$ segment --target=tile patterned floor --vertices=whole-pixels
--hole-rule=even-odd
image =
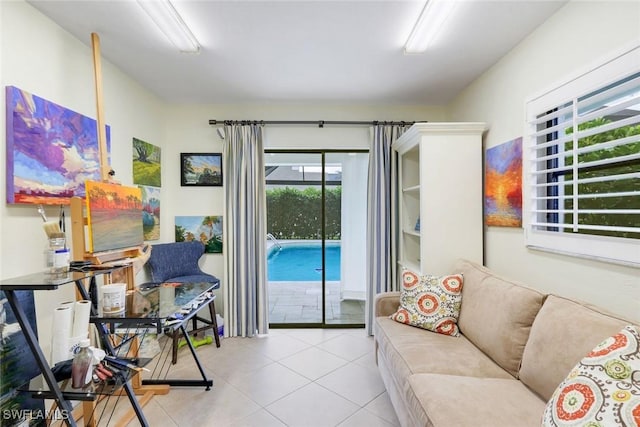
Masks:
[[[150,425],[166,427],[209,426],[222,427],[229,426],[356,427],[387,427],[399,425],[374,361],[373,340],[361,329],[272,329],[268,336],[252,338],[224,338],[220,349],[210,344],[197,349],[206,372],[215,382],[210,392],[200,388],[175,388],[167,395],[154,397],[143,409]],[[196,378],[197,370],[185,347],[180,350],[178,363],[169,373],[169,377]],[[129,405],[124,400],[120,406],[126,409]],[[135,419],[128,426],[139,426]]]
[[[321,282],[284,282],[268,282],[269,308],[269,323],[322,323],[322,291]],[[365,302],[357,300],[340,300],[340,282],[326,282],[326,324],[364,324],[364,318]]]

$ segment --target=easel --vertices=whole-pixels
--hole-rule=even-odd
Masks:
[[[131,259],[140,256],[140,247],[135,247],[97,253],[91,253],[86,251],[85,229],[88,220],[84,214],[84,203],[80,197],[72,197],[70,203],[72,242],[71,240],[72,255],[73,261],[90,261],[94,265],[107,265],[111,262]],[[101,178],[104,182],[109,181],[111,170],[108,161],[106,145],[106,129],[104,120],[102,90],[102,78],[100,56],[100,43],[98,34],[91,33],[93,53],[94,76],[96,96],[98,140]],[[140,407],[144,407],[155,394],[169,394],[169,385],[142,385],[141,371],[139,371],[130,379],[134,394],[143,396],[138,400]],[[96,422],[93,416],[96,407],[97,401],[91,401],[82,403],[82,413],[78,407],[72,412],[75,419],[84,418],[86,427],[96,427]],[[133,261],[118,270],[125,273],[118,280],[127,284],[127,290],[133,290],[135,285]],[[126,426],[136,415],[133,409],[129,409],[116,423],[116,427]],[[137,355],[138,349],[138,341],[135,337],[131,342],[131,347],[129,352]],[[104,276],[107,283],[113,283],[113,272]],[[82,299],[77,289],[76,291],[76,299]],[[121,389],[120,394],[124,393]]]

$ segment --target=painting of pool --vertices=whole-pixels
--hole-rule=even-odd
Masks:
[[[268,250],[267,261],[268,281],[322,281],[322,249],[321,242],[286,242],[279,245],[272,245]],[[336,242],[325,242],[326,281],[340,281],[340,257],[341,251],[340,244]]]

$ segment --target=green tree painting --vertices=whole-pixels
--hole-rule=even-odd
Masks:
[[[134,137],[132,142],[133,148],[133,178],[134,184],[151,186],[156,187],[161,187],[161,148]]]

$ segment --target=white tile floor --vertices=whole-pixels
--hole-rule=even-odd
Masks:
[[[326,282],[325,295],[323,300],[321,282],[299,282],[273,281],[268,283],[269,309],[269,322],[277,324],[308,323],[322,323],[322,304],[324,299],[326,324],[342,324],[357,325],[364,324],[365,312],[365,301],[355,300],[340,300],[340,281]]]
[[[167,395],[154,397],[143,409],[150,426],[245,426],[356,427],[395,426],[399,425],[374,361],[372,338],[365,335],[364,329],[276,329],[264,338],[225,338],[220,348],[210,344],[197,349],[205,370],[215,383],[210,391],[199,388],[175,388]],[[177,365],[170,371],[169,376],[179,378],[197,378],[197,370],[187,348],[183,347],[180,351]],[[123,400],[119,406],[127,408],[129,404]],[[128,426],[139,426],[137,419]]]

